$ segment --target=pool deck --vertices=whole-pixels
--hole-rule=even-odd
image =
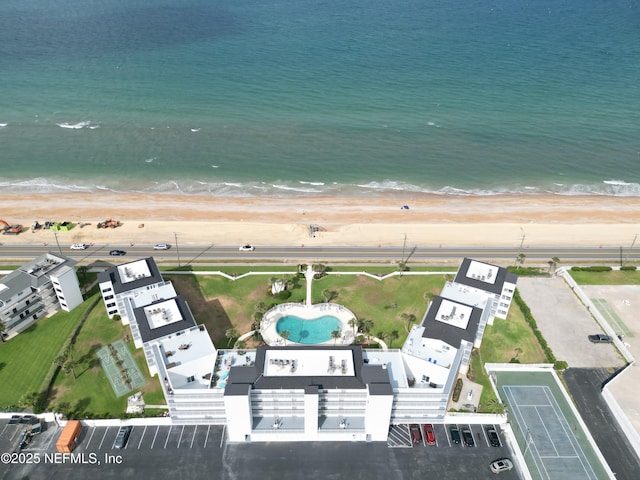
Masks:
[[[270,346],[299,345],[311,345],[297,343],[290,340],[286,340],[278,334],[276,326],[279,319],[287,315],[293,315],[306,320],[310,320],[325,315],[330,315],[336,317],[341,323],[343,336],[339,339],[331,339],[325,342],[313,344],[316,345],[349,345],[353,343],[355,339],[353,328],[349,325],[349,321],[356,316],[347,308],[337,304],[325,303],[308,306],[295,303],[288,303],[276,306],[265,314],[261,323],[260,331],[265,342]]]

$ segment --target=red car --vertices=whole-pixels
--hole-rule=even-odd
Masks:
[[[436,441],[433,426],[432,424],[425,424],[424,426],[423,424],[424,436],[425,440],[426,438],[426,443],[429,445],[435,445]]]
[[[411,424],[409,427],[412,443],[417,444],[422,443],[422,439],[420,431],[419,425],[415,424]]]

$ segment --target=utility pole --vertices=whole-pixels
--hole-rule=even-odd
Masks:
[[[637,232],[634,237],[630,247],[629,250],[629,252],[630,254],[635,244],[638,237],[638,236]],[[628,259],[629,255],[627,255],[625,259],[625,264],[627,260],[628,262]],[[623,266],[621,263],[621,267]]]
[[[62,255],[62,253],[60,245],[58,240],[57,231],[54,231],[55,241],[56,239],[56,244],[57,244],[60,255]]]
[[[179,247],[177,238],[177,234],[178,233],[174,232],[174,236],[176,248],[178,260],[178,265],[179,269],[181,267],[181,263],[180,256]]]
[[[405,232],[404,236],[403,249],[402,254],[401,263],[404,263],[405,250],[406,246],[406,242],[407,236]]]

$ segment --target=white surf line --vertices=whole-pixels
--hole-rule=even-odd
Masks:
[[[159,430],[159,426],[157,426],[156,431],[154,435],[154,437],[150,448],[153,449],[153,447],[155,443],[157,435]]]
[[[142,441],[143,441],[144,437],[146,432],[147,426],[145,425],[141,438],[139,442],[138,449],[140,449]]]
[[[191,442],[190,447],[191,448],[193,448],[193,445],[197,429],[197,425],[195,425],[195,426]]]

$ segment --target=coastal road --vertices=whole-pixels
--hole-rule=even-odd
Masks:
[[[68,245],[39,245],[0,245],[0,261],[5,263],[17,260],[30,259],[48,251],[57,252],[84,263],[95,263],[101,261],[122,262],[132,258],[152,256],[161,262],[172,261],[183,265],[198,262],[227,261],[236,262],[275,261],[288,262],[311,261],[370,261],[420,263],[426,263],[436,261],[452,261],[456,262],[465,257],[497,261],[514,261],[520,252],[526,255],[525,263],[538,264],[547,262],[553,257],[559,257],[563,263],[582,261],[590,261],[611,264],[638,260],[639,254],[636,249],[603,247],[585,248],[570,247],[528,248],[439,247],[388,247],[354,246],[344,247],[286,246],[267,247],[257,246],[253,252],[240,252],[236,246],[173,246],[168,250],[153,250],[151,246],[139,245],[93,245],[85,250],[70,250]],[[120,249],[126,251],[127,255],[123,257],[110,257],[109,250]]]

